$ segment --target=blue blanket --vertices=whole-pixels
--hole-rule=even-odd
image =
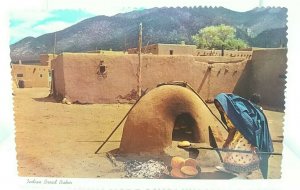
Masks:
[[[222,107],[224,111],[233,124],[237,129],[252,145],[257,147],[260,152],[272,152],[274,151],[272,142],[269,131],[267,119],[262,111],[259,107],[252,103],[248,100],[236,95],[232,94],[221,93],[215,97],[215,102],[218,102]],[[268,161],[269,155],[261,154],[261,168],[264,178],[266,178],[266,174],[268,165]]]

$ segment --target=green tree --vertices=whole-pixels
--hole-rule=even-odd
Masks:
[[[222,49],[222,46],[224,46],[224,49],[231,50],[233,50],[247,47],[247,43],[241,39],[237,38],[236,35],[236,31],[233,27],[222,24],[215,26],[211,26],[200,29],[198,33],[192,37],[193,40],[199,48],[208,49]]]

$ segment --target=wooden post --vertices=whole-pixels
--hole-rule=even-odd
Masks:
[[[138,60],[139,58],[138,67],[138,87],[137,85],[138,96],[141,97],[141,90],[142,92],[141,87],[141,66],[142,62],[141,57],[142,41],[142,23],[140,23],[139,30],[139,37],[138,52]]]
[[[123,49],[124,55],[126,53],[127,49],[127,36],[125,34],[124,39],[124,51]]]
[[[224,56],[224,45],[222,45],[221,54],[221,56]]]

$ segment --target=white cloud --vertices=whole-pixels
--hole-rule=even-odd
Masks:
[[[33,30],[42,31],[40,32],[46,33],[53,32],[57,31],[62,30],[72,25],[74,23],[69,23],[61,21],[54,21],[56,22],[51,22],[41,25],[39,25],[33,28]]]
[[[36,23],[30,22],[25,22],[22,24],[10,28],[10,35],[12,40],[10,41],[13,43],[17,41],[15,40],[20,40],[28,36],[37,37],[43,34],[57,31],[62,30],[70,26],[75,23],[71,23],[60,21],[55,21],[54,22],[50,22],[43,24],[32,27]]]
[[[11,21],[17,21],[21,23],[13,25],[10,28],[10,38],[12,43],[13,43],[24,38],[28,36],[31,36],[36,37],[42,34],[39,30],[34,30],[33,27],[36,23],[45,19],[46,18],[51,16],[51,15],[50,11],[32,10],[10,10],[9,15],[10,22]]]
[[[10,17],[10,19],[25,21],[27,22],[34,23],[38,21],[42,20],[50,16],[51,16],[50,11],[40,10],[12,10],[9,15]]]
[[[23,22],[23,23],[13,27],[10,27],[10,38],[12,43],[16,42],[16,40],[20,40],[28,36],[32,36],[35,37],[40,34],[36,31],[32,30],[32,24],[33,26],[34,22],[25,22],[27,21]]]
[[[68,27],[74,24],[76,23],[74,23],[66,22],[62,20],[56,20],[48,21],[45,23],[43,23],[44,20],[51,17],[56,16],[50,11],[54,11],[49,9],[50,10],[45,11],[37,10],[21,10],[15,11],[17,10],[11,11],[9,14],[11,22],[12,21],[18,22],[18,24],[12,24],[10,27],[10,33],[11,43],[15,43],[15,42],[24,38],[28,36],[37,37],[46,33],[58,31]],[[77,22],[81,20],[76,21]]]

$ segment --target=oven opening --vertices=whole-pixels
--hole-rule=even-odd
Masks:
[[[172,140],[175,141],[187,141],[194,142],[194,143],[198,141],[197,123],[191,115],[190,113],[180,113],[175,119],[173,131],[172,136]]]

